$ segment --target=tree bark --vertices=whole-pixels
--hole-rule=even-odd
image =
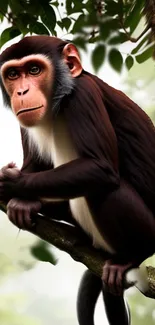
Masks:
[[[31,229],[27,230],[45,241],[68,253],[74,260],[82,263],[88,268],[95,274],[100,277],[102,276],[103,265],[108,258],[108,254],[103,251],[96,249],[92,246],[91,242],[81,229],[77,227],[61,222],[53,220],[51,218],[38,214],[36,218],[36,225]],[[151,266],[146,266],[147,274],[147,278],[149,289],[147,292],[142,292],[146,296],[151,298],[155,298],[155,268]],[[0,203],[0,210],[6,213],[6,206]],[[128,283],[126,279],[125,287],[128,288],[134,284],[132,283]]]

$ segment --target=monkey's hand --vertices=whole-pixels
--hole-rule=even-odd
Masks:
[[[21,229],[27,229],[31,228],[34,224],[33,220],[32,219],[32,214],[37,213],[39,212],[42,206],[41,202],[39,201],[21,200],[17,198],[13,198],[8,202],[7,207],[7,214],[10,221],[16,226]]]
[[[17,167],[15,163],[11,162],[10,163],[0,169],[0,180],[4,180],[8,178],[6,177],[12,177],[10,178],[14,179],[19,176],[21,172],[20,171]]]
[[[8,201],[11,197],[15,196],[15,193],[13,193],[13,184],[14,186],[19,178],[20,178],[21,172],[12,161],[11,163],[10,163],[2,168],[1,167],[0,174],[0,201],[4,202],[8,202]]]
[[[139,263],[137,264],[133,262],[130,262],[125,264],[121,264],[117,263],[117,264],[112,260],[107,260],[104,265],[103,270],[102,279],[107,291],[113,294],[114,295],[122,295],[124,290],[124,276],[127,271],[132,268],[138,267]]]

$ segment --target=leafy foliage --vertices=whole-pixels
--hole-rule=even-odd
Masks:
[[[52,251],[50,251],[48,243],[40,240],[35,245],[30,248],[31,254],[38,260],[44,262],[48,262],[54,265],[56,264],[56,260],[53,253],[50,252]]]
[[[111,65],[116,71],[120,72],[122,68],[123,63],[123,59],[121,53],[116,49],[111,49],[110,53],[109,54],[109,61]]]
[[[64,1],[60,0],[0,0],[0,19],[1,23],[6,17],[11,26],[2,32],[0,42],[0,46],[4,45],[7,41],[14,38],[19,35],[24,36],[29,33],[32,34],[44,34],[57,36],[57,32],[60,30],[63,38],[70,38],[71,34],[76,44],[86,51],[88,42],[93,44],[92,61],[95,70],[97,71],[104,62],[106,54],[108,56],[110,65],[117,71],[120,72],[124,63],[128,70],[131,68],[136,60],[140,64],[155,54],[154,45],[154,40],[153,35],[155,28],[151,14],[155,11],[154,1],[150,0],[82,0],[68,0]],[[121,49],[120,45],[128,41],[133,42],[135,45],[131,53],[121,54]],[[139,24],[143,25],[143,30],[141,34],[134,38],[132,33],[136,34],[136,30]],[[146,18],[147,28],[145,25],[144,15]]]
[[[97,71],[102,64],[104,60],[105,56],[105,45],[103,44],[101,44],[97,46],[96,47],[92,55],[92,62],[95,69]]]
[[[127,57],[125,63],[129,71],[131,69],[134,63],[134,60],[132,56],[130,55],[128,56]]]

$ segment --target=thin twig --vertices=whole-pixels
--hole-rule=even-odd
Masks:
[[[131,36],[124,26],[122,22],[120,22],[120,24],[125,33],[126,33],[128,40],[134,43],[138,42],[147,32],[150,28],[149,26],[146,27],[139,36],[135,38]]]

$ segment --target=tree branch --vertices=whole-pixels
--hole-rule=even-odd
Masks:
[[[146,27],[139,36],[135,38],[130,35],[130,34],[126,29],[123,23],[124,22],[120,22],[120,25],[121,27],[124,31],[126,33],[127,39],[133,43],[135,43],[139,41],[147,32],[150,28],[149,26]]]
[[[104,263],[108,259],[108,255],[102,251],[96,249],[92,246],[90,241],[80,228],[61,222],[53,220],[51,218],[38,214],[35,219],[36,221],[36,226],[32,229],[27,231],[32,233],[38,237],[44,240],[62,250],[66,252],[76,261],[83,263],[88,268],[95,274],[100,277],[102,276],[102,271]],[[126,277],[125,283],[125,287],[128,288],[134,285],[146,296],[151,298],[155,298],[155,268],[150,266],[146,267],[141,267],[136,270],[144,277],[145,272],[145,280],[148,284],[148,288],[147,292],[142,291],[139,287],[138,283],[129,283]],[[6,206],[0,203],[0,210],[6,213]]]

